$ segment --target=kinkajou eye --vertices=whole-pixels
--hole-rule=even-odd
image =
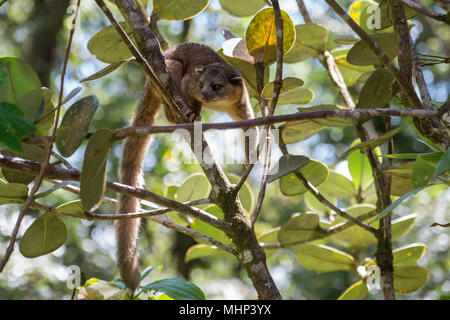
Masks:
[[[198,84],[199,89],[202,89],[203,87],[203,82],[199,81]]]
[[[217,91],[221,89],[222,87],[222,85],[218,84],[214,84],[213,86],[212,84],[212,89],[215,91]]]

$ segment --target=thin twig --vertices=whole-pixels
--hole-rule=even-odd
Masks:
[[[147,200],[181,213],[186,214],[199,219],[220,229],[229,232],[231,229],[230,225],[226,222],[219,219],[213,215],[198,208],[185,205],[182,203],[164,197],[146,190],[114,182],[107,181],[106,186],[108,189],[135,197],[141,199]],[[34,175],[41,170],[41,164],[34,161],[12,157],[0,154],[0,167],[5,167],[12,170],[27,173]],[[80,172],[75,169],[65,169],[53,167],[49,167],[45,173],[45,177],[52,179],[80,181]]]
[[[423,14],[427,16],[436,20],[446,22],[447,16],[448,15],[444,13],[440,13],[433,10],[422,5],[416,1],[406,0],[396,0],[406,6]]]
[[[392,74],[394,78],[399,84],[404,93],[411,108],[416,109],[422,109],[424,108],[414,89],[409,82],[405,80],[396,66],[392,62],[382,49],[378,45],[347,13],[335,0],[325,0],[328,4],[357,34],[360,38],[366,42],[368,46],[380,59],[383,64],[389,69]]]
[[[235,249],[223,243],[190,228],[178,224],[167,218],[155,217],[167,212],[163,212],[166,208],[152,211],[127,214],[96,214],[86,213],[86,218],[90,220],[115,220],[137,218],[145,218],[150,219],[169,228],[180,232],[192,237],[192,238],[200,240],[226,251],[234,255],[235,253]],[[43,205],[33,201],[32,207],[42,210],[52,214],[77,218],[85,218],[81,216],[71,213],[59,212],[54,208]]]
[[[422,110],[400,109],[388,109],[378,108],[376,109],[333,110],[323,110],[290,114],[273,116],[260,117],[248,120],[217,123],[202,123],[200,128],[204,131],[212,129],[223,130],[241,128],[247,128],[265,125],[272,125],[276,123],[300,120],[306,120],[332,118],[347,118],[357,121],[364,118],[381,117],[392,117],[390,116],[401,117],[428,118],[439,118],[441,113],[437,110]],[[126,127],[115,130],[114,138],[120,140],[132,135],[142,135],[160,133],[170,133],[182,129],[189,131],[194,131],[196,127],[193,123],[178,124],[159,126],[146,126]]]
[[[268,111],[268,116],[273,116],[279,97],[282,85],[283,59],[283,20],[278,0],[271,0],[274,9],[276,32],[277,37],[276,68],[276,72],[272,97]],[[267,185],[271,154],[271,145],[272,141],[270,132],[271,126],[267,124],[266,129],[262,136],[265,134],[266,144],[264,163],[264,169],[257,201],[255,208],[251,216],[251,226],[253,227],[260,213],[265,195]],[[257,92],[261,95],[262,95],[262,92]]]
[[[297,3],[299,10],[301,13],[303,17],[306,24],[312,24],[313,22],[305,4],[303,0],[297,0]]]
[[[62,71],[60,78],[60,90],[58,98],[58,108],[56,111],[55,121],[50,139],[46,149],[45,159],[34,182],[33,187],[29,195],[21,209],[12,234],[10,240],[8,248],[6,250],[5,255],[0,264],[0,273],[2,272],[14,249],[14,246],[21,223],[26,212],[34,200],[35,195],[39,189],[44,177],[47,168],[49,164],[50,159],[58,125],[61,106],[65,75],[66,70],[74,33],[81,0],[78,0],[75,14],[73,18],[65,53]]]
[[[287,245],[283,245],[279,242],[267,243],[261,243],[261,246],[266,249],[274,249],[288,247],[311,242],[312,241],[328,237],[343,231],[355,225],[354,221],[345,221],[330,227],[326,229],[321,229],[321,231],[318,231],[315,236],[306,240],[302,240],[290,243]],[[376,216],[378,211],[373,209],[372,211],[360,215],[354,218],[360,221],[363,221]]]

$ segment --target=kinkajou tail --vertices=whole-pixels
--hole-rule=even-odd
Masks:
[[[121,278],[125,284],[129,289],[134,291],[138,287],[140,279],[138,267],[138,252],[137,243],[140,221],[140,219],[126,219],[124,220],[117,220],[115,224],[117,235],[117,257]],[[124,141],[119,167],[119,178],[121,183],[136,187],[142,187],[144,183],[142,175],[142,167],[143,159],[146,153],[151,140],[151,135],[137,135],[128,137]],[[161,99],[148,80],[145,86],[144,93],[138,105],[130,124],[132,126],[154,125],[161,106]],[[118,200],[117,213],[134,213],[138,211],[139,207],[138,199],[128,195],[123,194],[119,194]]]

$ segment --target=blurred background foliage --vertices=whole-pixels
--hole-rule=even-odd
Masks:
[[[69,240],[55,252],[35,259],[26,259],[16,249],[4,272],[0,276],[0,299],[69,299],[72,293],[67,287],[68,265],[80,266],[86,278],[94,277],[106,280],[116,279],[114,227],[111,222],[92,222],[62,217],[69,230]],[[44,85],[57,94],[62,60],[72,18],[68,0],[13,0],[0,7],[0,57],[14,56],[22,58],[34,67]],[[144,75],[135,65],[128,64],[111,74],[100,79],[80,84],[79,81],[106,66],[87,51],[86,45],[91,36],[109,24],[93,1],[82,1],[81,15],[74,39],[66,78],[64,95],[81,85],[83,97],[93,93],[100,99],[100,106],[91,124],[92,131],[102,128],[117,128],[126,126],[144,87]],[[207,299],[234,299],[257,298],[248,278],[235,259],[227,255],[198,259],[184,264],[184,255],[187,249],[195,243],[192,239],[146,220],[141,229],[140,248],[142,266],[162,264],[164,268],[151,272],[152,281],[162,278],[184,277],[198,285],[205,292]],[[426,285],[414,293],[396,296],[400,299],[450,299],[450,242],[448,229],[428,227],[434,222],[447,223],[450,219],[450,190],[437,186],[423,191],[397,208],[393,218],[417,213],[416,223],[410,232],[393,243],[394,248],[416,242],[426,243],[428,249],[419,264],[430,269],[430,277]],[[337,272],[319,274],[304,269],[295,259],[293,250],[283,249],[268,257],[269,267],[284,299],[335,299],[351,284],[358,280],[353,273]],[[204,43],[218,50],[224,41],[220,28],[226,28],[243,38],[251,17],[237,18],[222,9],[218,0],[212,0],[206,10],[189,21],[159,21],[159,28],[171,45],[188,41]],[[174,143],[168,134],[159,134],[154,140],[144,164],[146,188],[161,195],[169,185],[180,185],[189,174],[201,171],[198,165],[182,163],[174,151]],[[346,162],[338,162],[338,158],[356,137],[352,128],[333,126],[305,140],[289,146],[291,154],[302,154],[321,161],[340,173],[348,175]],[[342,103],[324,68],[316,58],[284,66],[284,76],[295,76],[304,80],[304,87],[314,91],[315,96],[310,105]],[[414,26],[411,31],[418,53],[425,54],[450,56],[450,29],[445,25],[420,15],[411,20]],[[282,196],[276,182],[269,185],[259,224],[260,229],[268,230],[282,224],[294,213],[307,211],[303,198]],[[314,22],[328,27],[336,36],[352,35],[351,30],[321,1],[305,0]],[[433,101],[445,101],[448,96],[448,63],[425,68],[424,73]],[[395,138],[395,152],[427,152],[427,147],[413,137],[413,133],[404,120],[393,118],[393,123],[403,129]],[[2,205],[0,209],[0,253],[5,251],[19,211],[18,205]],[[280,0],[281,9],[289,13],[295,25],[304,23],[294,0]],[[78,198],[71,193],[59,190],[46,199],[46,205],[54,206]],[[117,181],[117,166],[121,144],[116,144],[108,162],[108,178]],[[225,114],[203,111],[202,116],[206,123],[232,120]],[[258,190],[262,168],[256,167],[249,180],[254,191]],[[84,148],[80,148],[68,161],[77,168],[81,167]],[[22,224],[22,234],[36,217],[38,212],[29,211]],[[224,171],[239,175],[243,170],[242,165],[224,165]],[[277,114],[294,113],[297,105],[278,106]],[[381,299],[381,291],[372,291],[367,299]],[[210,140],[213,149],[218,152],[222,145]],[[356,95],[362,88],[357,85],[349,89]],[[347,8],[352,1],[340,0],[339,4]],[[157,121],[161,124],[168,123],[162,113]],[[373,244],[366,252],[373,256],[375,248]],[[371,129],[376,130],[381,123],[374,121]],[[273,157],[277,158],[282,154],[275,148]],[[430,7],[433,1],[420,1]],[[104,211],[111,212],[113,208],[105,206]]]

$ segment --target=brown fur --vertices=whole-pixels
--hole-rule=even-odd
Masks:
[[[194,43],[186,43],[167,50],[165,54],[165,61],[169,72],[181,89],[186,101],[191,108],[190,120],[200,119],[201,108],[205,107],[214,110],[226,112],[235,120],[253,119],[253,111],[249,101],[247,90],[241,75],[238,70],[230,66],[209,47]],[[140,219],[129,219],[116,221],[117,237],[117,251],[118,265],[122,279],[127,287],[133,291],[138,287],[140,280],[138,265],[138,252],[137,243]],[[151,140],[151,136],[138,135],[125,138],[119,166],[119,178],[121,183],[137,187],[143,187],[142,170],[142,162]],[[154,125],[163,101],[151,84],[147,81],[144,93],[139,103],[130,125],[135,126]],[[130,213],[137,212],[139,208],[138,199],[121,193],[118,199],[117,213]],[[245,143],[246,164],[248,163],[249,145],[247,137]],[[165,112],[170,122],[174,122],[169,113]],[[214,85],[221,86],[220,90],[213,90]],[[203,84],[202,88],[198,87],[200,82]]]

